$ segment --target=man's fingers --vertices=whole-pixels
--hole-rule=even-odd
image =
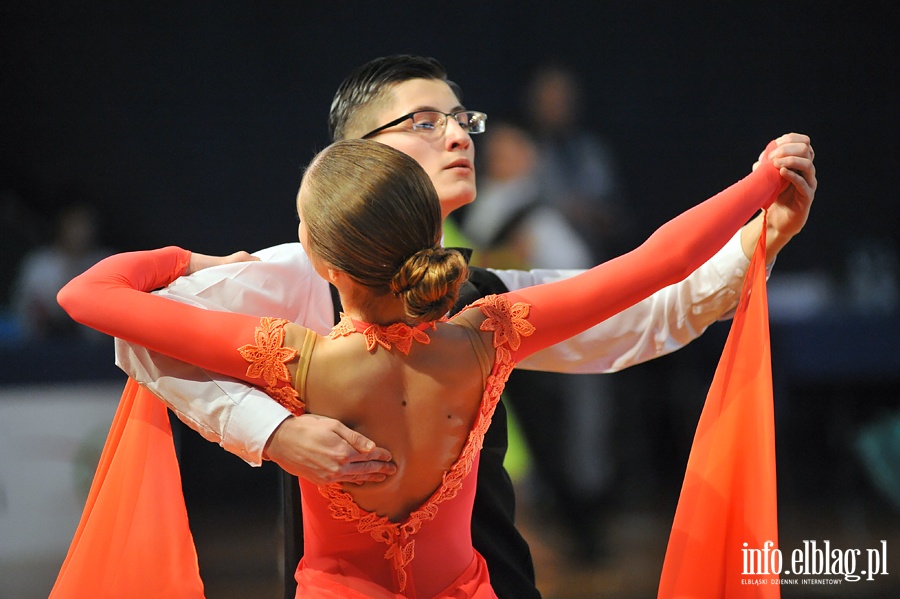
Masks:
[[[808,189],[809,185],[806,179],[799,173],[786,167],[781,167],[780,172],[781,176],[788,181],[798,189],[798,191],[804,192]]]
[[[377,447],[370,452],[362,453],[358,453],[350,458],[350,462],[354,463],[377,462],[389,462],[392,460],[392,456],[390,452],[383,448]]]
[[[376,449],[375,443],[366,437],[338,422],[335,428],[335,433],[345,440],[355,451],[362,453],[367,453]]]
[[[365,477],[378,476],[385,477],[396,473],[397,467],[395,463],[377,460],[372,460],[364,462],[356,462],[348,466],[347,470],[356,476]]]
[[[332,482],[350,482],[354,483],[373,482],[382,482],[389,476],[396,473],[397,467],[393,463],[379,460],[366,460],[368,461],[355,462],[348,464],[341,468],[340,473],[334,476]]]
[[[813,162],[809,159],[796,156],[789,156],[777,159],[774,163],[777,167],[789,170],[804,179],[804,183],[811,187],[814,185],[815,177],[815,167]],[[781,172],[784,176],[784,171]]]
[[[775,140],[776,144],[780,146],[781,145],[789,143],[800,143],[808,145],[810,144],[811,140],[809,136],[805,134],[795,133],[789,133],[781,136]]]
[[[337,482],[378,482],[395,473],[397,468],[391,461],[392,457],[388,450],[377,447],[374,442],[334,419],[310,414],[286,419],[274,432],[266,448],[267,456],[288,472],[318,484],[325,484]]]
[[[342,425],[336,431],[353,449],[363,455],[351,457],[351,462],[361,462],[366,460],[388,462],[392,459],[390,452],[383,448],[377,447],[374,442],[361,434]]]
[[[261,259],[245,251],[237,251],[227,256],[223,257],[223,264],[227,264],[243,262],[254,261],[259,261]]]
[[[396,466],[391,462],[392,456],[388,450],[376,446],[374,442],[361,434],[341,424],[336,430],[337,434],[343,438],[357,453],[350,456],[348,463],[341,467],[342,476],[365,476],[364,481],[372,481],[369,475],[381,475],[381,480],[387,475],[393,474],[396,470]]]

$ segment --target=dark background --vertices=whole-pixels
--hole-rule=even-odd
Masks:
[[[350,69],[378,55],[401,52],[436,56],[464,89],[466,105],[501,117],[518,110],[525,77],[541,62],[553,59],[573,64],[585,81],[589,126],[608,137],[620,154],[629,195],[647,233],[671,216],[742,176],[769,139],[788,131],[801,131],[813,137],[821,186],[811,224],[784,255],[779,268],[826,268],[840,274],[847,244],[862,236],[894,238],[898,223],[894,175],[898,166],[897,57],[897,7],[892,3],[755,2],[743,4],[697,2],[477,2],[460,6],[414,2],[280,2],[88,3],[38,1],[2,8],[0,80],[2,84],[0,186],[19,188],[40,216],[49,220],[59,206],[79,195],[103,207],[104,240],[119,250],[174,243],[205,252],[252,250],[295,238],[294,196],[304,162],[327,143],[326,116],[334,90]]]
[[[769,139],[793,130],[812,136],[820,185],[809,225],[779,258],[775,277],[804,272],[827,274],[841,298],[845,292],[849,253],[864,239],[874,239],[896,253],[898,220],[898,10],[894,2],[476,2],[462,3],[330,1],[145,3],[37,2],[6,4],[0,15],[0,189],[14,189],[27,201],[28,217],[50,236],[56,210],[79,199],[101,207],[103,243],[120,251],[174,244],[210,254],[255,249],[296,239],[294,197],[305,161],[328,143],[326,117],[334,90],[352,68],[377,56],[401,52],[436,56],[463,89],[465,105],[499,118],[519,112],[526,78],[541,62],[562,60],[581,74],[588,108],[586,124],[609,140],[619,154],[629,200],[640,218],[638,235],[646,235],[665,220],[743,176]],[[872,546],[880,537],[865,508],[896,521],[896,512],[872,489],[850,451],[856,429],[897,408],[897,313],[860,315],[848,310],[832,311],[815,322],[776,324],[773,335],[779,434],[779,471],[785,545],[855,530],[861,535],[845,546]],[[626,499],[661,500],[668,525],[697,415],[728,327],[718,325],[687,350],[615,377],[625,394],[619,417],[635,421],[617,432],[626,464],[634,448],[657,465],[625,478]],[[196,447],[185,456],[186,496],[197,505],[221,495],[220,476],[207,466],[225,455],[217,447],[186,437]],[[83,376],[122,376],[112,368],[109,347],[96,354],[58,345],[53,350]],[[228,498],[259,482],[270,495],[274,472],[248,469],[235,458],[214,468],[231,471]],[[0,367],[0,381],[11,382],[51,354],[42,346],[13,349]],[[8,280],[29,244],[15,243],[15,227],[5,230],[1,301],[6,299]],[[825,523],[790,519],[794,514],[824,509]],[[689,406],[669,397],[691,396]],[[664,550],[665,526],[658,536]]]

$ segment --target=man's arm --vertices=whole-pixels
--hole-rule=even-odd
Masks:
[[[634,306],[575,337],[530,356],[518,366],[525,369],[572,373],[590,373],[613,372],[675,351],[699,336],[715,321],[728,317],[736,306],[745,273],[763,222],[762,213],[745,226],[721,251],[682,282],[666,288]],[[817,186],[814,163],[814,152],[807,136],[793,133],[780,137],[770,155],[782,175],[792,183],[768,210],[767,225],[767,258],[771,266],[777,254],[806,223]],[[495,271],[510,291],[571,276],[575,271]]]
[[[117,340],[117,362],[132,378],[145,385],[165,402],[181,420],[208,440],[213,441],[253,465],[259,465],[264,458],[272,459],[291,473],[320,483],[343,481],[380,480],[394,468],[386,463],[391,455],[367,439],[336,421],[327,421],[311,415],[295,417],[261,391],[241,382],[208,372],[136,346]],[[327,283],[315,274],[300,244],[280,245],[257,253],[261,261],[236,263],[206,269],[177,281],[158,293],[174,299],[209,309],[286,318],[320,332],[327,332],[333,324],[333,308]],[[297,433],[297,441],[287,450],[277,445],[266,447],[276,439],[275,430]]]

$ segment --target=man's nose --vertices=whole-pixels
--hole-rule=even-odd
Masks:
[[[471,137],[467,130],[462,127],[456,118],[448,118],[445,131],[446,142],[452,147],[455,147],[459,145],[466,147],[471,143]]]

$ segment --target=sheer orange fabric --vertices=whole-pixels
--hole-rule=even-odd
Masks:
[[[765,226],[743,287],[738,309],[697,427],[667,549],[658,592],[659,599],[690,598],[776,598],[780,596],[780,586],[771,584],[772,564],[760,559],[766,542],[778,545],[777,502],[773,399],[765,270]],[[765,584],[752,584],[759,579]]]
[[[81,520],[50,596],[54,599],[114,598],[133,597],[168,599],[202,598],[204,593],[182,493],[180,473],[176,459],[167,408],[154,396],[129,378],[124,391],[98,465]]]

